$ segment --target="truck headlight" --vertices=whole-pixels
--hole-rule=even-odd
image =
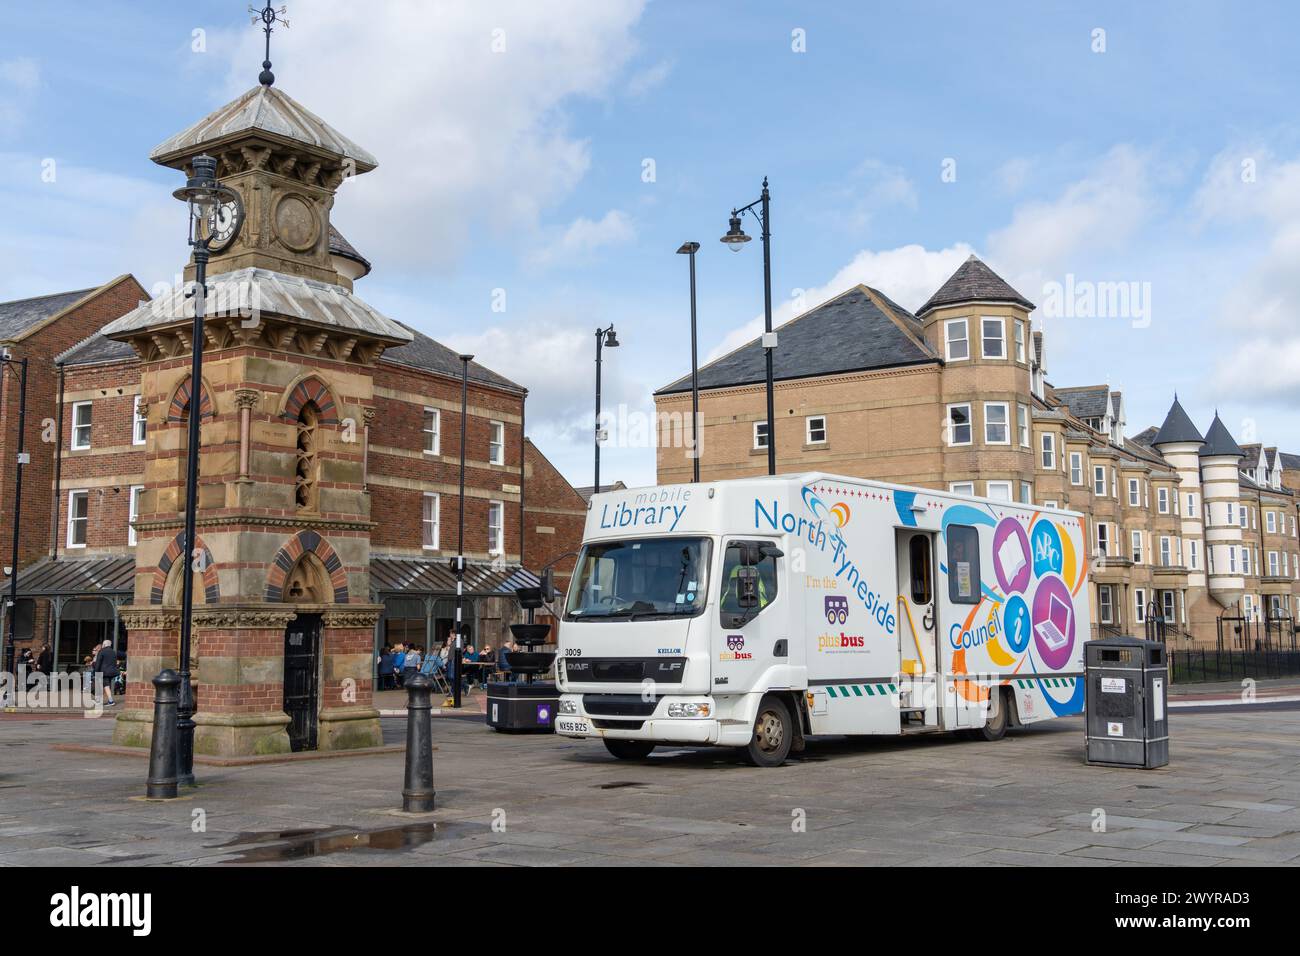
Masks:
[[[709,703],[680,702],[669,704],[667,713],[670,718],[694,718],[709,717],[711,710]]]
[[[579,710],[577,701],[572,699],[562,699],[559,702],[558,712],[562,715],[574,715],[578,714]]]

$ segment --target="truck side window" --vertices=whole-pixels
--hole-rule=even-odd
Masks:
[[[757,566],[758,574],[758,607],[744,608],[740,607],[737,579],[738,571],[742,564],[740,542],[734,541],[728,543],[725,550],[722,574],[722,588],[720,606],[721,623],[724,628],[740,627],[751,620],[775,599],[778,587],[776,557],[765,555]]]
[[[909,541],[909,558],[911,585],[911,598],[914,604],[920,606],[929,605],[932,599],[931,553],[929,536],[915,534]]]
[[[946,531],[947,547],[947,569],[950,601],[959,604],[979,604],[981,600],[981,583],[978,529],[971,526],[951,525]]]

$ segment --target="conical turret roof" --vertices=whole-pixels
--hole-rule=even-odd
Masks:
[[[1173,403],[1162,425],[1155,436],[1152,444],[1156,446],[1168,443],[1193,442],[1203,444],[1205,440],[1199,432],[1175,395]]]
[[[1031,311],[1035,306],[1019,293],[976,256],[972,254],[915,314],[922,316],[930,310],[947,305],[969,302],[1007,302],[1020,305]]]
[[[1233,456],[1239,458],[1244,457],[1244,452],[1232,436],[1217,413],[1206,435],[1205,442],[1199,453],[1202,458],[1220,456]]]

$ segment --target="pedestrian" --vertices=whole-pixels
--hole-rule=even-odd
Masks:
[[[394,677],[395,653],[392,647],[385,645],[379,655],[378,670],[381,691],[394,689],[395,685]]]
[[[503,674],[502,679],[507,682],[511,680],[511,668],[508,660],[508,656],[511,651],[511,646],[508,640],[502,643],[497,653],[497,669]]]
[[[402,674],[404,682],[415,676],[419,673],[422,658],[421,647],[415,644],[411,649],[407,651],[403,664]]]
[[[94,656],[90,655],[86,655],[83,659],[82,666],[82,677],[83,695],[87,695],[91,693],[93,689]]]
[[[53,658],[50,646],[47,642],[43,646],[37,658],[36,668],[40,672],[48,676],[52,673],[53,663]]]
[[[106,698],[104,702],[105,706],[114,706],[112,683],[119,673],[117,663],[116,653],[110,639],[105,639],[96,654],[93,665],[93,671],[101,676],[103,680],[103,690]]]
[[[404,686],[404,664],[407,651],[405,645],[399,642],[394,648],[394,677],[395,685],[400,688]]]

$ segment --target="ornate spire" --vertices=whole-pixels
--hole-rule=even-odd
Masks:
[[[282,5],[278,10],[274,9],[269,0],[261,11],[251,6],[247,9],[253,16],[251,21],[254,25],[261,21],[265,35],[265,57],[262,65],[263,69],[259,76],[259,83],[264,86],[269,87],[273,85],[275,78],[271,71],[270,50],[270,39],[274,24],[279,23],[286,29],[291,25],[284,17],[288,9]]]

